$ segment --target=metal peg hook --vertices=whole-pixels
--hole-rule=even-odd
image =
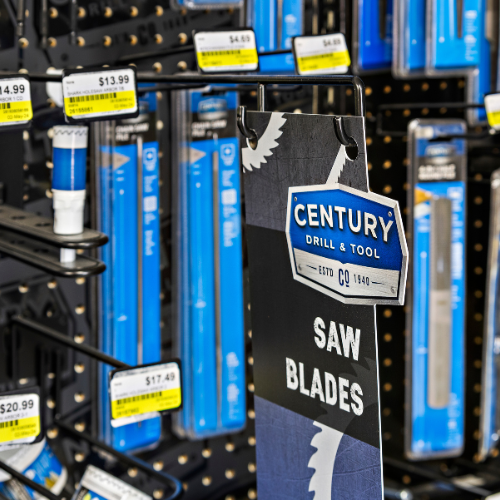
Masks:
[[[265,110],[266,94],[266,89],[265,84],[258,83],[257,94],[257,107],[259,112],[264,112]]]
[[[237,124],[240,131],[247,139],[248,143],[252,149],[255,149],[257,146],[258,139],[255,131],[247,126],[246,121],[246,106],[239,106],[237,112]]]
[[[343,121],[341,116],[334,117],[334,122],[335,130],[337,137],[341,144],[347,147],[356,145],[356,141],[347,135],[343,126]]]

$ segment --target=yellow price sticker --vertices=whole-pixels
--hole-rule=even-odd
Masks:
[[[152,418],[160,412],[174,410],[182,407],[182,396],[180,364],[176,361],[170,361],[146,366],[112,372],[110,383],[111,415],[112,419],[111,423],[114,427],[124,425],[131,419],[137,421]]]
[[[349,66],[351,63],[348,50],[340,52],[333,52],[326,54],[313,55],[299,58],[297,60],[300,75],[305,72],[314,71],[342,66]]]
[[[340,33],[309,36],[301,36],[293,38],[293,49],[296,66],[296,72],[300,75],[321,75],[346,73],[351,62],[344,35]]]
[[[5,127],[19,125],[23,125],[29,122],[33,117],[30,87],[30,82],[26,77],[6,77],[0,79],[0,127]]]
[[[134,68],[111,68],[103,70],[87,72],[76,70],[64,70],[62,82],[64,101],[64,112],[67,120],[71,123],[87,120],[116,117],[135,116],[138,112],[138,102],[136,84],[136,73]]]
[[[87,95],[64,98],[65,112],[67,116],[90,115],[95,114],[119,112],[126,110],[134,111],[136,108],[136,97],[134,91],[124,91],[120,92],[115,92]]]
[[[12,442],[28,438],[35,438],[39,435],[41,430],[40,421],[40,415],[26,418],[0,422],[0,443]]]
[[[180,386],[179,388],[156,392],[112,401],[112,418],[116,419],[154,412],[160,412],[178,408],[182,403]]]
[[[31,120],[33,116],[32,106],[31,101],[19,101],[15,102],[0,103],[0,124],[10,124],[18,122],[25,122]]]
[[[499,126],[500,124],[500,111],[496,111],[492,112],[487,112],[487,119],[490,126],[494,128]]]
[[[256,49],[236,49],[232,50],[210,51],[197,53],[198,64],[201,69],[206,69],[212,67],[222,67],[248,65],[256,65],[258,62],[258,55]]]
[[[241,29],[243,30],[197,32],[194,36],[194,43],[198,66],[199,70],[205,73],[215,73],[241,71],[254,71],[258,69],[259,63],[256,41],[254,32],[249,29]]]

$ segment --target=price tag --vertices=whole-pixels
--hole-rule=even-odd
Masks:
[[[137,81],[135,68],[127,67],[126,68],[106,69],[97,71],[79,70],[64,70],[62,82],[64,102],[64,112],[68,123],[79,123],[83,121],[133,117],[138,116]]]
[[[179,409],[182,404],[181,373],[179,360],[165,363],[161,363],[130,369],[112,371],[110,377],[110,390],[112,419],[111,424],[116,427],[158,416],[158,412]]]
[[[318,75],[337,74],[348,73],[348,68],[351,63],[344,35],[337,32],[337,34],[333,34],[314,36],[307,36],[295,37],[292,44],[297,75]]]
[[[39,394],[31,393],[0,396],[0,446],[24,444],[35,442],[41,431],[39,402],[40,402]]]
[[[95,500],[152,500],[152,497],[108,473],[92,465],[88,465],[72,500],[86,500],[90,499]]]
[[[500,130],[500,94],[496,93],[497,94],[489,94],[485,96],[484,101],[487,117],[488,122],[491,127],[496,130]]]
[[[0,127],[7,127],[10,129],[14,127],[19,127],[26,128],[33,116],[30,87],[30,82],[28,78],[23,76],[17,76],[13,77],[0,78]]]
[[[241,30],[202,32],[198,32],[194,34],[194,43],[198,67],[201,73],[241,72],[258,71],[259,65],[255,35],[252,29],[243,29]]]

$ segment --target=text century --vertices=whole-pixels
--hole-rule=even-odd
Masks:
[[[339,206],[311,204],[297,204],[294,209],[294,215],[295,221],[301,228],[307,225],[310,227],[329,227],[333,229],[335,225],[342,231],[346,226],[354,233],[360,233],[362,230],[365,236],[370,236],[377,240],[380,235],[387,244],[389,232],[393,225],[394,221],[390,220],[386,223],[380,215],[377,220],[377,216],[367,212],[356,211]]]

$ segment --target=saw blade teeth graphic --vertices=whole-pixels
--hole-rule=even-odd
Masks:
[[[352,161],[348,157],[346,152],[346,148],[342,143],[338,152],[331,170],[326,184],[331,184],[338,183],[341,174],[347,162]]]
[[[311,446],[318,449],[311,457],[308,464],[308,468],[313,468],[315,471],[310,480],[308,492],[315,491],[314,500],[331,500],[332,482],[333,476],[334,464],[337,452],[343,433],[336,430],[321,423],[314,421],[313,425],[318,427],[322,430],[315,434],[311,441]]]
[[[273,152],[271,150],[275,148],[279,145],[276,140],[284,133],[280,129],[286,123],[286,118],[283,118],[284,113],[272,113],[267,127],[263,134],[258,140],[256,150],[249,147],[242,149],[242,162],[245,169],[251,171],[255,168],[259,169],[263,163],[267,163],[266,157],[272,156]]]

